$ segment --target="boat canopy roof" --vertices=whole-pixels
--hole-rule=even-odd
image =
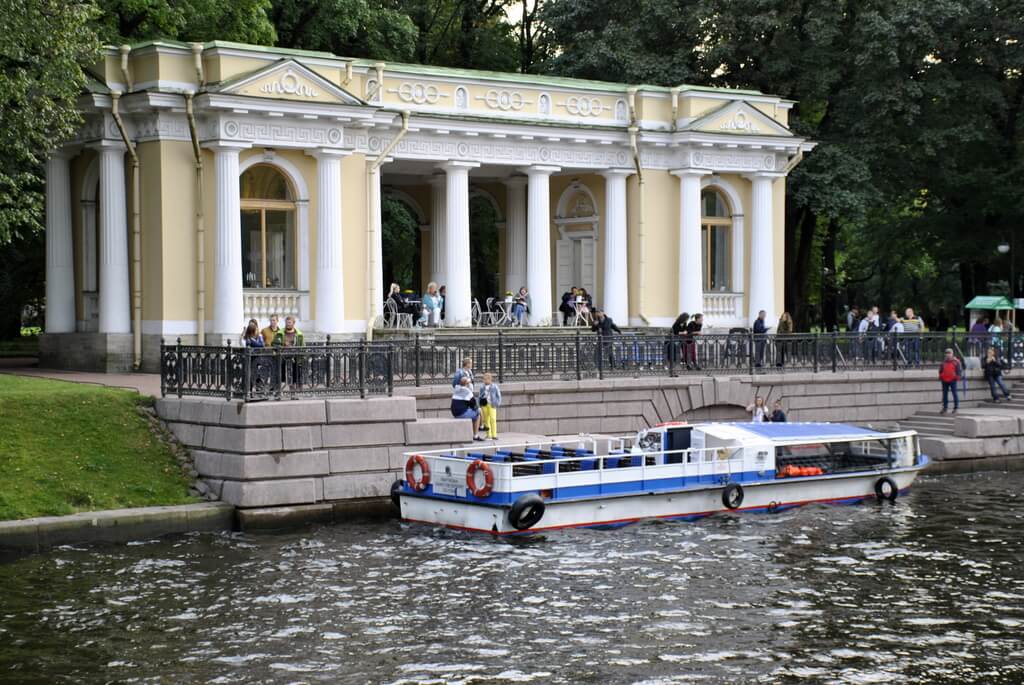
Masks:
[[[893,434],[846,424],[828,423],[751,423],[709,424],[695,427],[707,434],[721,438],[745,441],[749,440],[768,441],[787,444],[826,441],[893,438]]]

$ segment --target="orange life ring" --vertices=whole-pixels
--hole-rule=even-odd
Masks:
[[[421,455],[416,454],[410,457],[407,461],[405,472],[406,482],[413,490],[420,491],[424,490],[430,482],[430,470],[426,459]],[[415,465],[419,465],[421,470],[421,475],[419,479],[416,478],[415,469]]]
[[[494,475],[488,464],[480,459],[478,459],[471,463],[466,472],[466,482],[468,490],[475,496],[481,498],[486,497],[492,492],[494,483]],[[475,476],[478,470],[482,470],[484,477],[484,484],[477,488]]]

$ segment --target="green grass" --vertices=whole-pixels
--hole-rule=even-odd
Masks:
[[[187,495],[188,482],[169,447],[152,434],[146,419],[139,414],[138,407],[152,401],[133,392],[80,384],[0,374],[0,519],[14,519],[116,508],[187,503],[195,500]]]

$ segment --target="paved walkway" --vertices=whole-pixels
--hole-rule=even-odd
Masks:
[[[138,391],[140,394],[160,397],[160,374],[142,373],[114,374],[46,369],[37,368],[37,358],[13,358],[0,358],[0,373],[5,373],[72,382],[92,384]]]

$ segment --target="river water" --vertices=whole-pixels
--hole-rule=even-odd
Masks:
[[[0,564],[0,682],[237,683],[675,683],[1023,683],[1024,679],[1024,474],[924,477],[897,504],[805,508],[772,515],[722,515],[691,523],[645,523],[613,531],[577,530],[510,542],[388,521],[312,528],[285,534],[200,535],[96,550],[69,547]]]

